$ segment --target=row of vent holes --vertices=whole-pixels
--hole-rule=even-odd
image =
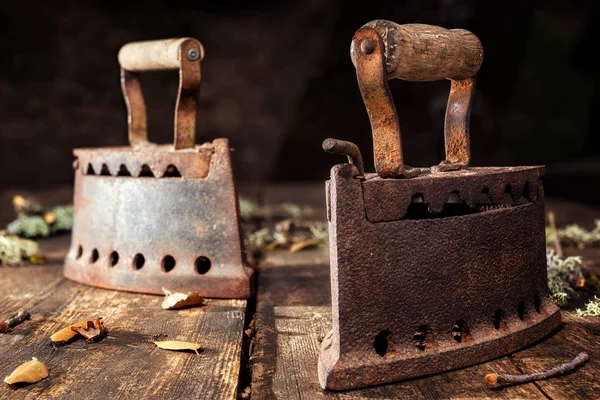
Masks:
[[[162,177],[181,177],[181,174],[175,166],[170,164],[167,167]],[[139,177],[155,177],[155,176],[150,167],[146,164],[142,165],[138,178]],[[132,176],[127,167],[123,164],[121,164],[118,171],[116,176]],[[99,175],[104,176],[112,176],[108,169],[107,164],[102,164],[101,170]],[[92,164],[88,164],[86,175],[96,175],[94,170]]]
[[[205,274],[211,269],[211,260],[204,256],[200,256],[195,261],[195,269],[198,274]],[[161,267],[164,272],[169,272],[175,268],[176,264],[176,260],[170,255],[166,255],[161,262]],[[134,256],[133,263],[133,268],[137,270],[141,269],[145,263],[145,257],[139,253]],[[109,254],[109,266],[114,267],[119,261],[119,256],[118,252],[114,251]],[[99,258],[99,253],[97,249],[93,249],[90,258],[90,263],[95,264]],[[80,259],[83,254],[83,249],[81,245],[78,247],[76,259]]]
[[[388,348],[388,337],[391,333],[391,331],[387,329],[377,334],[374,341],[374,346],[376,353],[383,357],[386,353]],[[426,347],[426,339],[429,332],[429,329],[427,325],[420,325],[413,337],[413,341],[418,350],[424,351]],[[454,324],[451,331],[454,339],[458,343],[462,342],[463,337],[467,336],[469,332],[466,324],[463,319],[459,319]],[[493,324],[495,329],[499,330],[503,313],[501,309],[497,309],[494,313],[493,320]],[[518,304],[517,311],[519,319],[524,321],[525,308],[524,301],[520,301]],[[534,298],[534,307],[537,313],[540,313],[540,298],[536,295]]]

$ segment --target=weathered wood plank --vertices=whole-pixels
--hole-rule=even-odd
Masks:
[[[34,356],[46,363],[51,375],[39,383],[16,389],[3,384],[0,388],[0,398],[23,399],[80,397],[99,398],[162,398],[235,399],[237,390],[246,302],[241,300],[207,300],[206,306],[184,310],[168,311],[160,309],[162,297],[103,290],[76,284],[62,278],[62,265],[55,263],[48,266],[0,267],[0,300],[2,315],[10,314],[21,308],[28,309],[33,317],[7,334],[0,334],[0,376],[6,376],[17,366]],[[102,317],[110,335],[99,343],[87,343],[83,339],[54,349],[48,337],[63,327],[78,321]],[[203,350],[201,354],[160,350],[152,342],[152,336],[166,333],[170,340],[181,340],[201,343]]]
[[[600,338],[579,322],[599,324],[600,318],[583,318],[574,316],[572,312],[564,312],[563,317],[566,322],[561,330],[535,345],[530,347],[511,356],[512,362],[524,373],[530,373],[547,369],[559,364],[569,361],[582,351],[586,351],[590,357],[588,363],[574,372],[535,383],[550,399],[600,399],[600,383],[597,378],[600,374]]]
[[[517,386],[500,391],[489,388],[483,379],[484,374],[497,369],[513,373],[520,372],[506,357],[478,366],[434,376],[366,389],[344,392],[325,392],[320,389],[317,378],[317,362],[320,342],[329,330],[331,320],[329,271],[327,254],[322,251],[313,250],[292,254],[282,251],[270,253],[259,274],[259,288],[255,318],[257,332],[253,360],[253,378],[252,391],[254,398],[267,399],[273,398],[286,399],[342,398],[346,399],[383,398],[472,398],[509,399],[546,398],[533,384]],[[310,261],[320,261],[312,265]]]

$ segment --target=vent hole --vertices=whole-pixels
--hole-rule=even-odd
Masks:
[[[540,313],[541,308],[540,305],[540,297],[537,295],[535,295],[534,298],[534,307],[537,313]]]
[[[140,172],[138,176],[141,177],[155,177],[151,169],[147,164],[143,164],[141,168]]]
[[[377,354],[383,357],[387,352],[388,348],[388,336],[389,336],[391,332],[387,329],[380,332],[380,333],[375,336],[374,345],[375,350]]]
[[[523,300],[518,303],[518,307],[517,312],[518,310],[518,316],[520,320],[522,320],[524,319],[525,307],[524,302]]]
[[[208,258],[204,256],[199,256],[195,261],[195,268],[197,273],[200,274],[205,274],[210,270],[211,266],[211,260]]]
[[[99,253],[97,249],[93,249],[93,250],[90,257],[90,261],[92,264],[96,262],[97,261],[99,257]]]
[[[76,259],[80,259],[83,254],[83,248],[80,244],[77,248]]]
[[[170,272],[175,267],[176,263],[175,259],[170,255],[168,255],[163,258],[161,265],[162,263],[162,270],[165,272]]]
[[[419,350],[424,351],[426,347],[426,341],[428,333],[428,329],[427,325],[420,325],[417,330],[413,336],[413,340],[415,345]]]
[[[452,333],[453,337],[456,342],[461,343],[463,339],[467,334],[467,328],[464,320],[462,319],[458,319],[455,323],[452,328]]]
[[[163,175],[163,177],[181,177],[181,175],[177,168],[173,165],[168,165]]]
[[[131,176],[131,174],[128,170],[126,166],[123,164],[121,164],[118,171],[117,176]]]
[[[424,197],[422,193],[416,193],[412,196],[411,203],[412,204],[420,204],[424,203]]]
[[[95,172],[91,163],[89,163],[87,168],[86,175],[95,175]]]
[[[493,320],[493,324],[496,330],[500,329],[500,327],[502,316],[503,313],[501,309],[497,309],[494,313]]]
[[[116,251],[112,251],[114,252],[111,252],[109,257],[110,265],[110,266],[114,266],[118,263],[119,259],[119,255]]]
[[[111,176],[110,172],[106,164],[102,164],[102,167],[100,173],[101,176]]]
[[[139,270],[140,269],[144,266],[145,262],[145,257],[141,254],[139,253],[135,255],[133,261],[133,266],[135,270]]]
[[[477,204],[481,205],[483,204],[488,205],[492,203],[489,194],[489,189],[486,187],[484,187],[478,196],[477,200]]]
[[[523,193],[522,195],[526,200],[531,201],[530,188],[530,184],[527,180],[524,186]]]

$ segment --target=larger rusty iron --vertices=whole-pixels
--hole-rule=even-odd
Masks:
[[[162,294],[162,286],[174,291],[195,291],[206,297],[223,298],[248,298],[252,292],[253,270],[247,266],[240,231],[237,200],[228,139],[216,139],[210,143],[195,145],[196,110],[201,78],[202,44],[195,39],[184,38],[127,44],[119,52],[122,88],[128,111],[129,139],[130,146],[92,149],[74,149],[75,165],[74,225],[71,246],[65,262],[64,276],[72,280],[93,286],[141,293]],[[148,141],[146,108],[137,72],[157,69],[179,69],[180,84],[175,110],[174,145],[157,145]]]
[[[360,89],[372,125],[376,173],[365,173],[359,149],[353,143],[332,139],[324,140],[325,151],[348,156],[349,162],[333,166],[326,188],[330,241],[332,312],[332,330],[322,342],[318,365],[319,382],[324,389],[343,390],[391,382],[459,368],[486,361],[520,349],[544,337],[560,324],[560,312],[548,297],[544,225],[543,167],[469,167],[469,114],[474,92],[475,76],[482,62],[483,50],[477,37],[465,30],[450,30],[428,25],[400,25],[380,19],[366,24],[354,35],[351,50]],[[387,82],[391,78],[420,81],[449,78],[451,82],[445,125],[446,160],[430,168],[410,168],[403,163],[399,123]]]

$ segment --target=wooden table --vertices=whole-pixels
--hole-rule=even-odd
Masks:
[[[476,366],[433,376],[363,390],[335,393],[321,391],[317,382],[316,366],[320,342],[330,327],[330,298],[328,256],[324,250],[309,250],[294,254],[279,250],[269,254],[259,271],[257,296],[249,301],[231,300],[208,300],[205,307],[176,311],[165,311],[160,308],[161,297],[124,293],[87,287],[63,279],[61,262],[68,245],[68,235],[42,241],[42,246],[49,258],[49,264],[40,266],[0,267],[0,314],[4,318],[22,308],[30,311],[32,319],[16,327],[12,332],[0,335],[0,376],[6,376],[17,366],[34,356],[46,363],[51,375],[39,383],[16,389],[4,385],[0,386],[0,398],[20,399],[59,398],[97,399],[114,398],[232,399],[250,393],[253,399],[303,399],[326,398],[362,399],[408,398],[423,399],[490,398],[513,399],[524,398],[557,399],[600,398],[600,318],[578,318],[572,310],[563,311],[564,324],[544,340],[519,352]],[[591,359],[584,367],[568,375],[534,383],[497,389],[490,388],[482,379],[487,372],[526,373],[544,369],[571,359],[581,351],[588,351]],[[293,185],[244,189],[245,194],[263,203],[276,203],[286,200],[323,207],[323,185]],[[61,328],[72,323],[102,316],[110,335],[99,343],[90,343],[80,340],[61,347],[53,347],[48,337]],[[576,221],[591,221],[600,214],[586,207],[562,202],[550,202],[549,208],[556,209],[559,225]],[[161,350],[152,345],[152,337],[166,333],[169,339],[200,342],[205,350],[199,355]],[[599,251],[588,251],[586,255],[592,262],[591,268],[598,268]],[[254,318],[254,334],[245,334]],[[5,194],[0,194],[0,199],[10,198]]]

